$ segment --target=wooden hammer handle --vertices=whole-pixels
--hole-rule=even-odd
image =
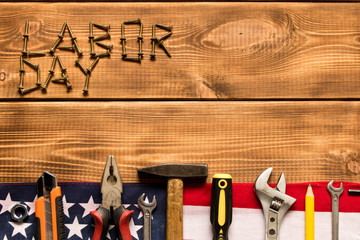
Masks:
[[[167,215],[166,236],[166,240],[183,240],[183,183],[182,179],[169,179],[167,186]]]

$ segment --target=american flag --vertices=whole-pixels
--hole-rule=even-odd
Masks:
[[[10,239],[19,240],[28,239],[33,240],[35,235],[35,203],[37,191],[36,184],[0,184],[0,239]],[[91,239],[94,231],[94,221],[89,212],[97,209],[101,202],[100,183],[90,183],[64,182],[58,184],[61,188],[64,210],[66,235],[68,239],[76,240],[81,239],[87,240]],[[129,223],[131,234],[134,240],[138,240],[143,239],[143,215],[136,204],[138,199],[144,192],[146,197],[145,201],[152,201],[154,195],[157,200],[157,208],[153,211],[152,230],[153,239],[165,239],[166,213],[166,186],[162,184],[124,184],[123,189],[122,202],[125,208],[135,211]],[[18,203],[27,204],[29,216],[23,223],[17,223],[11,220],[10,213],[11,208]],[[117,239],[116,236],[114,225],[110,225],[107,239]]]
[[[34,219],[34,201],[36,197],[36,184],[0,184],[0,239],[34,239],[35,228]],[[82,239],[87,240],[92,239],[94,228],[93,221],[90,211],[96,209],[101,201],[100,187],[99,183],[87,183],[68,182],[59,184],[62,188],[67,239]],[[247,183],[233,183],[233,220],[229,230],[229,240],[263,240],[265,235],[265,222],[261,207],[254,193],[253,184]],[[149,200],[155,195],[159,206],[153,211],[152,232],[152,240],[165,240],[166,210],[166,186],[161,184],[157,185],[143,184],[124,184],[124,189],[122,201],[127,209],[135,211],[130,221],[130,228],[133,239],[143,239],[142,231],[143,217],[137,206],[137,199],[144,192]],[[210,223],[210,212],[211,184],[186,184],[184,191],[184,239],[191,240],[207,240],[212,239],[212,227]],[[280,240],[305,240],[305,219],[304,208],[306,191],[309,183],[287,184],[286,194],[298,199],[282,221],[280,231]],[[360,183],[344,183],[344,192],[340,198],[339,240],[360,240],[360,196],[348,196],[347,189],[360,189]],[[311,183],[315,197],[315,240],[331,240],[331,199],[326,188],[327,182]],[[29,210],[29,217],[24,223],[16,224],[10,218],[10,210],[13,205],[20,202],[26,204]],[[116,239],[115,230],[112,226],[108,235],[108,239]],[[339,186],[337,181],[334,186]]]

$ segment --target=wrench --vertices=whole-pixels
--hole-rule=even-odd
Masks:
[[[156,198],[154,195],[153,200],[151,203],[146,203],[145,200],[145,193],[143,193],[138,199],[138,205],[139,207],[143,213],[144,218],[143,229],[143,240],[151,240],[151,229],[152,211],[156,208],[157,204]]]
[[[332,240],[338,240],[339,238],[339,199],[341,195],[343,192],[343,186],[341,182],[339,188],[335,188],[333,185],[334,180],[333,180],[328,183],[327,188],[328,191],[331,196],[332,200]]]
[[[271,188],[267,183],[270,177],[273,168],[269,168],[259,175],[259,176],[255,182],[254,189],[259,200],[262,206],[265,219],[266,233],[265,240],[278,240],[279,238],[280,223],[282,219],[285,215],[291,206],[295,203],[296,199],[290,196],[285,194],[286,188],[286,184],[285,177],[283,173],[280,176],[277,184],[275,188]]]

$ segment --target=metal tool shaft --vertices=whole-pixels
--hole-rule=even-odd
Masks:
[[[338,240],[339,238],[339,196],[336,194],[335,193],[332,197],[332,240]]]
[[[333,185],[334,180],[328,183],[327,189],[328,191],[331,196],[332,202],[332,240],[338,240],[339,238],[339,199],[340,197],[343,192],[343,187],[342,183],[341,183],[339,188],[335,188]]]
[[[144,214],[144,223],[143,230],[144,228],[143,235],[143,239],[146,240],[151,240],[151,214],[152,216],[150,209],[146,209],[145,207],[144,211],[143,216]]]
[[[145,202],[144,200],[145,194],[142,194],[138,199],[138,205],[140,208],[142,212],[144,217],[143,220],[143,240],[151,240],[151,229],[152,213],[155,208],[156,208],[157,204],[157,202],[155,196],[154,197],[152,202],[150,203]]]

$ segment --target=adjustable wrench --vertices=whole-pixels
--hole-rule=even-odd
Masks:
[[[341,195],[343,192],[343,186],[341,182],[339,188],[335,188],[333,185],[334,180],[333,182],[333,180],[328,183],[327,188],[328,191],[331,196],[332,200],[332,240],[338,240],[339,238],[339,199]]]
[[[153,197],[153,201],[150,203],[146,203],[145,200],[145,194],[142,194],[138,199],[138,205],[141,210],[143,213],[144,218],[143,229],[143,240],[151,240],[151,228],[152,212],[156,207],[157,206],[157,202],[155,196]]]
[[[295,203],[296,199],[289,196],[285,194],[286,188],[286,184],[284,174],[282,173],[275,188],[270,187],[267,182],[269,179],[273,168],[269,168],[259,175],[259,176],[255,182],[254,189],[259,200],[262,206],[265,218],[266,224],[266,240],[275,240],[279,239],[279,235],[280,223],[281,220],[287,212],[290,207]]]

